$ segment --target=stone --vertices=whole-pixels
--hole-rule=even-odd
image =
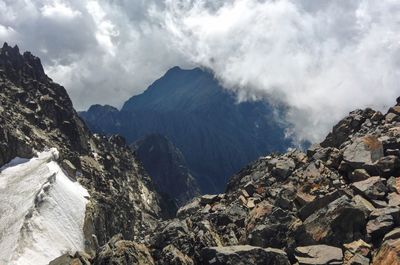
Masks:
[[[163,248],[160,259],[158,262],[160,264],[164,264],[183,265],[194,265],[194,261],[189,257],[183,253],[173,245],[171,244]]]
[[[386,113],[385,120],[387,123],[391,123],[396,121],[400,121],[400,119],[399,115],[398,115],[394,113],[388,113],[387,115]]]
[[[372,246],[361,239],[359,239],[359,240],[351,242],[352,243],[344,244],[343,246],[345,250],[345,261],[351,259],[349,258],[357,254],[361,255],[365,257],[369,256],[371,252]]]
[[[372,263],[372,265],[400,265],[400,239],[396,239],[398,240],[389,240],[384,242],[380,247],[376,254],[373,258]]]
[[[337,190],[337,191],[327,194],[327,195],[320,198],[315,199],[306,204],[299,210],[298,215],[302,220],[304,220],[309,216],[318,210],[326,206],[333,201],[334,201],[342,196],[343,194],[342,192]]]
[[[397,176],[400,172],[399,173],[400,165],[400,158],[394,155],[389,155],[381,158],[380,158],[376,164],[380,171],[383,176],[391,176],[395,175]]]
[[[353,183],[352,186],[355,191],[366,197],[370,199],[381,199],[385,197],[387,190],[384,179],[383,179],[378,176],[374,177],[372,177],[366,180]]]
[[[370,259],[367,257],[363,256],[359,254],[355,254],[355,255],[350,258],[350,259],[342,263],[345,265],[369,265],[370,263]]]
[[[392,192],[387,195],[388,203],[389,206],[400,206],[400,194]]]
[[[400,193],[400,177],[390,177],[387,181],[387,186],[389,190],[389,191],[398,193],[399,195]]]
[[[115,235],[105,246],[101,247],[94,261],[93,265],[105,265],[109,264],[122,265],[128,264],[137,265],[155,265],[154,261],[148,249],[145,245],[141,244],[132,241],[122,240],[122,235]]]
[[[278,160],[275,165],[273,169],[272,168],[272,173],[280,180],[284,180],[292,173],[295,168],[295,164],[293,160],[294,159],[288,159],[286,160]]]
[[[355,169],[349,176],[349,178],[350,182],[354,182],[363,181],[371,177],[365,169]]]
[[[249,264],[256,265],[289,265],[290,263],[287,256],[285,252],[281,250],[272,248],[263,248],[255,247],[247,245],[238,245],[236,246],[218,247],[214,247],[204,248],[201,252],[202,264],[207,265],[245,265]]]
[[[195,198],[190,202],[183,206],[178,209],[177,214],[176,212],[177,217],[183,218],[184,217],[189,216],[200,210],[201,206],[200,203],[201,199],[199,198]]]
[[[77,169],[76,168],[69,160],[65,159],[62,162],[62,167],[66,172],[69,177],[75,180],[76,178]]]
[[[377,137],[370,135],[363,137],[355,139],[352,144],[348,146],[344,149],[343,158],[351,167],[355,169],[360,168],[365,164],[371,164],[383,157],[383,144],[379,141]]]
[[[352,200],[357,206],[357,207],[361,209],[365,212],[366,216],[369,216],[372,211],[376,209],[371,202],[370,202],[361,196],[359,195],[355,195]]]
[[[388,207],[376,209],[375,210],[371,212],[370,217],[372,219],[381,216],[389,215],[393,217],[393,219],[396,224],[400,224],[400,207],[394,206],[390,206],[392,207]]]
[[[306,193],[300,191],[296,193],[296,197],[295,200],[298,204],[299,206],[303,206],[310,203],[316,199],[316,196]]]
[[[218,195],[204,195],[200,197],[201,204],[204,205],[211,204],[215,202],[219,199]]]
[[[296,235],[296,241],[303,245],[312,244],[327,244],[340,246],[345,242],[350,242],[358,238],[362,235],[365,228],[366,218],[365,214],[362,209],[358,208],[347,196],[343,195],[343,196],[332,202],[325,207],[315,212],[306,219],[303,222],[299,228]]]
[[[396,228],[394,229],[389,232],[384,236],[383,241],[391,240],[396,239],[400,239],[400,228]]]
[[[249,182],[244,186],[244,190],[251,196],[254,196],[252,195],[256,192],[256,188],[253,182]]]
[[[295,250],[295,257],[300,265],[315,265],[336,264],[342,264],[343,257],[343,253],[341,249],[336,247],[325,245],[310,245],[312,246],[297,247]]]
[[[373,242],[377,242],[379,240],[388,232],[393,228],[394,224],[393,217],[389,215],[382,215],[368,222],[366,228],[367,232],[371,237]]]

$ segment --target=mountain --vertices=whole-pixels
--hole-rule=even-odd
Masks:
[[[145,169],[149,174],[160,192],[166,193],[170,197],[175,199],[177,204],[181,205],[194,197],[200,195],[200,191],[196,182],[192,176],[184,158],[181,152],[164,136],[157,134],[151,134],[138,141],[133,144],[132,148]]]
[[[88,111],[79,113],[93,131],[109,134],[119,134],[125,137],[128,143],[132,143],[145,136],[153,133],[165,135],[182,153],[192,174],[198,183],[203,193],[210,193],[221,192],[227,183],[228,177],[238,171],[242,166],[266,153],[286,150],[290,143],[284,136],[284,129],[274,115],[274,109],[263,101],[237,103],[235,96],[222,87],[210,72],[197,68],[190,70],[184,70],[178,67],[173,67],[165,75],[156,81],[143,93],[127,100],[120,111],[108,106],[95,105],[90,107]]]
[[[310,146],[306,153],[299,150],[290,150],[285,153],[266,155],[252,162],[230,178],[224,193],[197,197],[181,207],[173,218],[167,218],[168,200],[157,192],[149,177],[121,136],[106,137],[90,133],[73,108],[65,89],[46,76],[38,58],[29,53],[20,54],[18,48],[4,44],[0,52],[0,264],[98,265],[113,264],[122,265],[133,264],[137,265],[264,264],[278,265],[301,264],[400,264],[400,100],[384,114],[371,109],[355,110],[337,124],[322,143]],[[150,135],[137,143],[136,150],[153,162],[152,150],[159,149],[158,153],[168,153],[171,160],[165,164],[185,165],[176,147],[160,135]]]
[[[113,236],[120,233],[127,239],[143,240],[148,230],[153,230],[164,213],[165,199],[157,193],[150,179],[121,136],[105,137],[92,134],[77,114],[65,89],[47,77],[39,59],[27,51],[21,55],[17,46],[11,48],[6,42],[0,50],[0,219],[0,264],[47,264],[53,259],[67,251],[85,251],[93,253]]]

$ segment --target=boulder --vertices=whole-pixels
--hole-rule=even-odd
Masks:
[[[372,265],[400,265],[400,239],[395,239],[397,240],[389,240],[384,242],[381,246],[376,254],[373,258]]]
[[[280,180],[284,180],[292,173],[295,168],[295,164],[293,160],[294,159],[282,159],[277,161],[276,162],[274,167],[272,170],[272,174],[278,178]]]
[[[400,239],[400,228],[396,228],[394,229],[389,232],[384,236],[383,241],[391,240],[396,239]]]
[[[365,169],[357,169],[353,171],[348,177],[350,181],[350,182],[354,182],[363,181],[371,177]]]
[[[373,200],[376,199],[380,199],[384,198],[387,192],[387,188],[385,184],[385,180],[383,179],[378,176],[374,177],[372,177],[366,180],[353,183],[352,188],[357,192],[365,197]]]
[[[247,245],[238,245],[236,246],[220,247],[216,247],[204,248],[201,252],[202,264],[207,265],[207,264],[218,265],[250,265],[248,264],[257,265],[289,265],[290,263],[286,254],[284,251],[278,249],[268,248],[263,248],[255,247]]]
[[[374,136],[369,135],[364,137],[358,138],[355,139],[352,144],[347,146],[344,150],[343,156],[343,160],[348,163],[351,167],[355,169],[360,168],[365,164],[371,164],[383,157],[383,147],[382,143],[378,139],[378,138]]]
[[[358,208],[347,196],[343,195],[343,196],[325,206],[327,207],[322,208],[311,215],[306,219],[298,229],[296,235],[296,242],[303,245],[314,244],[327,244],[340,246],[344,243],[351,242],[361,237],[365,228],[366,218],[365,214],[362,209]]]
[[[122,235],[118,234],[111,238],[109,242],[102,247],[101,247],[96,256],[93,265],[107,265],[111,264],[116,265],[123,265],[127,264],[138,265],[155,265],[154,261],[149,251],[145,245],[136,243],[136,242],[124,240],[122,239]]]
[[[355,241],[348,244],[344,244],[343,246],[345,251],[344,253],[344,257],[343,264],[348,264],[346,265],[355,264],[369,264],[369,257],[371,252],[372,246],[360,239],[360,240]]]
[[[337,191],[328,194],[320,198],[315,199],[306,204],[299,210],[298,215],[302,220],[304,220],[309,216],[318,210],[326,206],[333,201],[334,201],[343,195],[342,191],[337,190]]]
[[[377,242],[388,232],[393,228],[394,224],[393,217],[389,215],[382,215],[368,222],[366,227],[367,233],[371,238],[373,242]]]
[[[400,193],[400,177],[390,177],[387,181],[387,186],[389,190],[389,191],[398,193],[399,195]]]
[[[162,264],[181,265],[194,265],[194,263],[192,259],[183,253],[173,245],[171,244],[163,248],[161,255],[160,260],[157,261],[158,264]]]
[[[342,264],[343,256],[343,251],[339,248],[326,245],[310,245],[312,246],[297,247],[295,250],[295,257],[300,265],[315,265],[336,264]]]
[[[400,158],[394,155],[389,155],[381,158],[380,158],[376,164],[380,171],[383,176],[389,176],[398,175],[400,167]]]

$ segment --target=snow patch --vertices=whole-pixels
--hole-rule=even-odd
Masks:
[[[51,150],[38,153],[38,157],[27,160],[17,159],[2,168],[0,174],[0,264],[21,265],[36,265],[47,264],[54,259],[68,251],[84,250],[84,243],[83,226],[88,193],[80,184],[68,178],[56,161],[59,155],[56,149]]]

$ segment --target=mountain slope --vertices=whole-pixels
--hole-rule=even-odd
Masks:
[[[170,198],[174,198],[179,206],[196,196],[200,195],[199,189],[188,168],[181,152],[164,136],[156,134],[152,134],[147,136],[133,144],[132,148],[145,169],[149,174],[160,192],[168,194]]]
[[[363,264],[400,264],[400,117],[400,97],[395,105],[386,114],[370,109],[353,111],[335,126],[332,131],[322,143],[313,145],[306,153],[296,150],[265,156],[252,163],[231,178],[225,193],[216,195],[206,195],[196,198],[178,210],[176,219],[165,222],[154,233],[151,241],[156,264],[173,264],[178,259],[184,264]]]
[[[221,87],[211,74],[198,68],[191,70],[183,70],[178,67],[174,67],[158,80],[153,83],[144,93],[133,97],[127,101],[119,112],[106,106],[93,106],[86,112],[79,113],[94,131],[112,134],[117,133],[123,135],[130,144],[150,133],[157,133],[167,136],[175,146],[181,150],[189,167],[201,188],[202,192],[220,192],[224,187],[229,176],[251,161],[268,152],[285,150],[289,143],[284,137],[284,130],[275,119],[272,108],[264,102],[253,102],[237,103],[235,97]]]
[[[156,191],[150,179],[120,136],[105,137],[91,134],[74,109],[65,89],[48,78],[44,72],[39,59],[28,52],[21,55],[17,46],[13,47],[4,44],[0,51],[0,167],[17,158],[32,159],[40,152],[56,147],[59,157],[54,162],[61,167],[72,181],[77,181],[88,190],[90,196],[84,215],[84,220],[71,220],[77,223],[84,223],[82,232],[85,240],[85,249],[91,253],[117,233],[121,233],[128,239],[143,240],[147,230],[156,225],[163,213],[160,207],[164,201]],[[31,167],[26,175],[22,170],[11,179],[18,182],[9,183],[5,174],[1,173],[1,184],[8,194],[15,194],[14,202],[19,201],[26,205],[34,205],[38,211],[27,210],[23,214],[16,211],[25,209],[19,206],[9,209],[11,204],[4,200],[0,201],[1,216],[7,208],[7,215],[24,216],[28,220],[31,214],[39,214],[38,220],[45,218],[46,208],[40,208],[30,195],[35,193],[46,200],[53,201],[61,200],[61,209],[69,209],[75,205],[67,205],[70,200],[62,199],[63,193],[58,192],[62,176],[58,176],[54,185],[47,185],[42,195],[41,185],[36,185],[27,179],[36,179],[39,183],[41,178],[51,173],[44,171],[35,175]],[[1,235],[7,233],[15,224],[15,231],[25,231],[21,225],[35,224],[13,220],[6,228],[2,227]],[[67,238],[73,238],[75,229],[63,230]],[[59,222],[68,224],[67,216],[59,215]],[[45,226],[46,222],[41,221],[42,226],[38,229],[53,229]],[[24,185],[30,193],[20,192]],[[7,251],[20,251],[15,246]],[[21,232],[22,241],[27,235]],[[28,242],[28,245],[37,246],[34,242]],[[19,238],[20,233],[11,235]],[[44,231],[39,236],[47,235]],[[68,249],[57,249],[64,252]],[[11,190],[14,186],[18,190]],[[31,231],[31,226],[26,231]],[[55,199],[52,195],[58,195]],[[0,241],[5,239],[1,236]]]

